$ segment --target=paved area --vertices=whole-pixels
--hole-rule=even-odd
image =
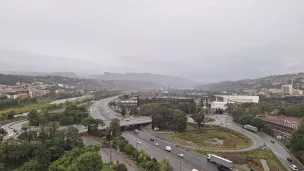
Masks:
[[[99,152],[102,157],[103,162],[110,162],[111,151],[112,153],[112,161],[119,161],[125,164],[126,164],[127,167],[129,171],[143,171],[145,170],[136,165],[136,163],[132,161],[129,161],[130,165],[124,162],[127,158],[126,156],[114,150],[106,149],[101,149]],[[100,143],[95,140],[83,137],[83,141],[86,146],[90,145],[94,145]]]

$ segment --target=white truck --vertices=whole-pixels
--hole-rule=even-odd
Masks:
[[[231,161],[216,155],[210,154],[208,154],[207,161],[213,163],[217,164],[218,165],[222,166],[228,169],[232,169],[233,167],[233,162]]]
[[[253,132],[258,132],[258,128],[250,125],[244,125],[244,129],[246,129]]]
[[[166,151],[171,152],[171,147],[170,146],[166,146],[165,149]]]

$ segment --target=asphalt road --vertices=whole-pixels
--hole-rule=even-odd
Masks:
[[[109,106],[108,107],[109,102],[117,98],[117,96],[113,97],[112,97],[100,100],[101,101],[96,101],[90,108],[89,110],[92,117],[96,119],[101,119],[105,121],[106,120],[110,120],[118,117],[118,114],[112,110],[111,110]]]
[[[191,171],[195,166],[194,167],[189,165],[184,162],[189,160],[185,160],[188,156],[187,157],[185,152],[185,158],[183,159],[178,157],[174,148],[173,147],[172,152],[168,152],[164,150],[165,146],[164,147],[161,143],[159,147],[158,147],[148,141],[144,141],[144,139],[140,139],[143,137],[138,137],[138,138],[133,134],[128,132],[124,132],[123,135],[129,142],[131,144],[135,147],[137,146],[137,149],[145,151],[150,156],[157,159],[159,161],[163,160],[164,159],[168,159],[174,171]],[[218,170],[214,167],[210,167],[210,169],[205,169],[202,171],[209,171]],[[137,144],[137,140],[141,142],[141,144]],[[196,167],[196,169],[201,169],[200,167]],[[202,162],[204,161],[199,161]]]
[[[249,151],[258,148],[259,146],[264,144],[271,149],[284,166],[290,170],[289,165],[294,164],[297,166],[299,171],[304,171],[304,169],[303,165],[298,162],[295,158],[296,157],[291,156],[288,151],[284,148],[284,146],[279,143],[276,139],[268,136],[262,133],[258,133],[256,134],[246,130],[242,128],[237,124],[232,121],[232,117],[228,115],[224,114],[225,115],[215,115],[207,116],[216,119],[216,121],[208,124],[212,124],[221,125],[222,122],[224,126],[226,125],[230,128],[243,133],[248,136],[252,139],[254,144],[250,147],[242,150]],[[287,161],[288,157],[292,158],[293,162],[291,163]],[[271,143],[271,139],[275,141],[275,143]]]

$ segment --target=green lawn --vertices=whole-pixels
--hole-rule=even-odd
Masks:
[[[206,156],[208,155],[206,154],[215,154],[228,159],[234,162],[234,164],[246,164],[253,168],[257,170],[262,170],[262,166],[260,162],[260,159],[265,159],[270,169],[270,171],[287,171],[286,169],[278,159],[272,151],[264,150],[255,150],[247,152],[231,153],[210,152],[206,151],[198,150],[194,150],[193,152]]]
[[[14,112],[18,114],[28,112],[32,110],[39,110],[46,106],[46,105],[50,103],[47,102],[43,102],[43,103],[32,104],[21,107],[9,108],[10,109],[0,110],[0,115],[3,115],[8,113],[13,110]]]
[[[172,134],[168,134],[167,138],[185,145],[202,147],[207,148],[239,148],[246,147],[251,145],[251,141],[249,138],[242,134],[232,130],[224,128],[218,127],[205,127],[200,130],[190,125],[188,125],[186,132]],[[217,144],[215,143],[215,139],[219,140]]]
[[[109,165],[104,165],[102,170],[100,171],[116,171],[114,169],[109,167]]]

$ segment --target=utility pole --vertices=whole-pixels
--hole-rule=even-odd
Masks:
[[[112,166],[112,149],[111,144],[112,136],[112,132],[111,130],[110,139],[110,169]]]
[[[180,163],[180,171],[181,171],[181,161]]]

